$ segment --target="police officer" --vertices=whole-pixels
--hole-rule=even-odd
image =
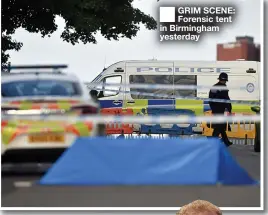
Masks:
[[[211,89],[209,93],[209,98],[214,99],[221,99],[230,100],[228,92],[230,92],[229,91],[226,86],[226,82],[228,82],[228,75],[225,73],[221,73],[218,78],[219,82],[212,86],[215,87],[226,87],[226,89]],[[213,102],[209,102],[210,107],[212,111],[212,114],[219,115],[223,115],[226,110],[230,113],[232,112],[232,107],[231,103]],[[233,144],[230,142],[226,133],[226,123],[221,123],[219,124],[217,123],[213,124],[213,128],[214,130],[212,136],[215,137],[219,137],[220,133],[221,134],[222,140],[225,144],[227,147]]]

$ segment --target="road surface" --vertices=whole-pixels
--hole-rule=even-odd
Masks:
[[[210,201],[221,207],[260,207],[260,186],[255,186],[182,186],[118,186],[96,187],[77,187],[55,186],[40,186],[35,183],[42,177],[38,176],[25,175],[27,176],[2,176],[2,207],[179,207],[187,203],[197,199],[202,199]],[[252,177],[258,180],[260,179],[260,154],[254,152],[252,146],[238,145],[232,145],[229,149],[243,168],[247,170]]]

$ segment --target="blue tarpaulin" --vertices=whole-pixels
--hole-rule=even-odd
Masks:
[[[126,139],[86,138],[78,138],[74,144],[67,150],[63,154],[39,182],[44,185],[214,185],[219,183],[227,185],[249,185],[256,184],[256,181],[251,178],[245,170],[241,168],[233,158],[224,145],[217,139],[212,138],[184,139],[170,139],[166,140],[148,139]]]

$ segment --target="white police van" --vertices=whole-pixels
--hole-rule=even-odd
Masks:
[[[201,89],[175,89],[174,87],[180,85],[186,85],[211,86],[217,83],[220,72],[228,73],[229,79],[227,86],[235,89],[230,89],[229,94],[231,100],[252,101],[260,102],[260,98],[259,85],[260,63],[252,61],[161,61],[156,60],[136,61],[135,60],[118,62],[103,70],[93,81],[94,84],[106,85],[105,84],[123,85],[127,86],[103,86],[98,95],[100,102],[102,108],[125,108],[133,110],[134,115],[144,115],[148,114],[159,115],[167,114],[180,115],[188,115],[192,113],[195,115],[201,115],[210,110],[208,101],[195,99],[198,98],[208,98],[209,89],[205,88]],[[130,88],[127,84],[146,84],[150,85],[163,84],[174,86],[170,89],[142,89]],[[251,104],[232,104],[233,108],[233,113],[253,113],[251,109]],[[161,128],[167,128],[169,133],[174,125],[160,125]],[[134,125],[135,130],[142,130],[140,125]],[[165,133],[165,131],[158,130],[156,133]],[[178,129],[173,132],[178,134]]]
[[[124,61],[118,62],[110,66],[106,69],[93,80],[93,83],[120,84],[167,84],[172,86],[185,85],[211,86],[216,83],[220,72],[228,73],[229,79],[227,86],[231,88],[237,87],[237,89],[231,89],[229,93],[231,100],[256,101],[260,100],[259,82],[260,68],[260,63],[253,61],[160,61],[156,60],[138,61]],[[175,97],[188,96],[203,98],[208,98],[208,89],[183,90],[179,89],[167,90],[157,89],[131,89],[128,87],[119,87],[104,86],[103,91],[98,95],[101,102],[102,108],[115,107],[125,107],[158,105],[163,104],[178,106],[188,103],[189,105],[189,100],[177,99],[166,99],[158,96],[160,94],[174,95]],[[134,93],[136,91],[154,93],[155,96],[138,95]],[[238,89],[244,86],[244,90]],[[201,103],[206,105],[206,102]]]

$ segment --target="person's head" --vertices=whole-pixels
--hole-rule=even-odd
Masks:
[[[225,84],[226,84],[227,81],[228,83],[228,74],[223,72],[221,73],[220,74],[218,79],[220,83]]]
[[[92,98],[94,99],[98,99],[98,91],[96,90],[91,90],[89,93]]]
[[[201,200],[196,200],[182,207],[181,208],[176,214],[177,215],[222,215],[222,214],[221,210],[218,207],[207,201]]]

